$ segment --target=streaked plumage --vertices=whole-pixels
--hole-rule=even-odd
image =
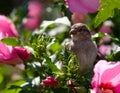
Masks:
[[[80,61],[80,66],[79,71],[80,73],[84,73],[90,71],[93,67],[93,65],[95,61],[97,54],[97,49],[95,45],[91,39],[91,35],[89,30],[87,26],[85,24],[81,23],[76,23],[78,24],[74,24],[71,28],[71,29],[69,33],[70,35],[72,40],[67,44],[67,45],[69,49],[70,50],[77,56],[79,63]]]

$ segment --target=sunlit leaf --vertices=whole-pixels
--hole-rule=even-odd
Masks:
[[[114,15],[114,9],[116,8],[120,9],[120,0],[101,0],[102,3],[100,9],[99,7],[99,11],[95,19],[94,23],[95,25],[94,26],[96,27],[109,18],[113,17]]]
[[[22,80],[20,80],[15,82],[11,84],[9,84],[7,85],[5,90],[4,90],[0,93],[19,93],[21,90],[20,85],[24,83],[26,81]]]
[[[60,74],[61,73],[62,75],[62,71],[59,69],[57,67],[54,63],[52,63],[50,58],[46,57],[45,56],[46,60],[45,63],[46,63],[48,67],[52,70],[52,72],[56,74]]]
[[[4,78],[2,74],[0,74],[0,84],[2,82]]]
[[[8,45],[15,46],[19,46],[19,42],[18,38],[11,37],[13,38],[5,38],[1,40],[3,42],[7,44]]]
[[[108,18],[113,16],[114,12],[114,7],[113,9],[110,5],[106,5],[102,7],[101,7],[95,19],[95,24],[94,22],[95,26],[96,27],[106,20]]]

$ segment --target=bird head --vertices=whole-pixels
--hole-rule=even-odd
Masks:
[[[81,23],[78,23],[74,24],[71,28],[71,29],[69,33],[71,37],[74,41],[79,41],[86,40],[91,38],[91,36],[90,32],[88,28],[85,24]]]

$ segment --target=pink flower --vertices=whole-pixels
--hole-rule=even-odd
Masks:
[[[15,26],[12,22],[12,21],[7,18],[6,16],[2,15],[0,15],[0,40],[4,38],[11,37],[18,37],[19,36]]]
[[[72,13],[81,13],[82,14],[93,13],[97,11],[100,5],[100,1],[98,0],[65,0],[68,6],[68,7]]]
[[[75,87],[75,86],[72,81],[73,80],[68,80],[67,85],[71,87]]]
[[[37,1],[30,1],[28,5],[28,16],[35,17],[41,17],[43,15],[41,15],[43,11],[43,7],[41,3]]]
[[[30,52],[24,48],[17,46],[19,47],[14,47],[14,49],[19,57],[24,61],[26,61],[30,59],[30,57],[31,59]]]
[[[23,23],[24,27],[30,30],[33,30],[39,27],[40,24],[42,19],[43,10],[43,6],[40,2],[36,1],[32,0],[34,1],[30,1],[28,5],[28,15],[27,13],[28,18],[25,19]]]
[[[9,46],[1,42],[0,43],[0,63],[2,63],[10,65],[15,65],[24,61],[27,59],[27,61],[30,55],[30,53],[25,49],[21,47],[15,47]]]
[[[105,21],[99,30],[100,32],[107,33],[112,33],[111,26],[112,28],[113,24],[111,21]]]
[[[120,62],[108,62],[105,60],[101,60],[95,65],[94,70],[94,75],[92,79],[92,88],[94,89],[91,89],[91,93],[120,93]]]
[[[103,44],[99,46],[99,51],[102,55],[106,55],[110,53],[112,49],[112,46],[110,45],[105,45]]]
[[[102,44],[106,42],[110,42],[111,40],[112,39],[108,36],[104,36],[102,39],[101,37],[100,44]]]
[[[73,84],[72,80],[68,80],[67,83],[68,87],[69,85],[75,93],[78,93],[78,91],[74,84]]]
[[[56,81],[54,77],[48,76],[50,77],[47,77],[44,81],[43,79],[43,84],[53,87],[57,86],[58,85],[58,81]]]
[[[112,31],[110,27],[111,26],[103,25],[102,26],[99,31],[105,33],[111,33]]]
[[[24,27],[30,30],[33,30],[37,28],[37,26],[38,28],[41,22],[41,20],[37,18],[31,17],[26,19],[25,19],[24,23]]]
[[[77,13],[73,13],[72,15],[72,19],[73,23],[77,23],[82,22],[84,21],[85,17],[83,14]]]

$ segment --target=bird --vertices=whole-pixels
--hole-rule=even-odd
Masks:
[[[86,24],[82,23],[76,23],[72,25],[69,33],[71,38],[71,41],[66,44],[66,46],[69,50],[75,54],[79,62],[79,68],[78,72],[82,74],[84,74],[92,70],[93,66],[97,56],[97,47],[93,41],[92,42],[90,30],[88,28]]]

